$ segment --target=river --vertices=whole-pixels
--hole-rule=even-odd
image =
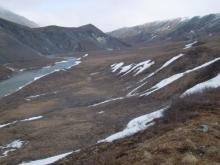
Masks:
[[[24,71],[23,72],[19,72],[13,75],[9,79],[1,81],[0,82],[0,97],[8,96],[9,95],[19,90],[35,81],[45,76],[55,72],[58,71],[68,69],[80,63],[80,61],[77,61],[76,58],[70,57],[68,58],[67,58],[63,61],[57,62],[53,65],[47,66],[40,69]]]

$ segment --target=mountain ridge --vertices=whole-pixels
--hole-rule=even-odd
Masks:
[[[209,31],[212,32],[218,32],[220,31],[219,26],[220,28],[220,19],[219,14],[208,14],[210,15],[200,16],[196,16],[189,18],[178,18],[166,20],[152,22],[130,27],[121,28],[108,33],[110,35],[120,39],[131,44],[135,44],[154,41],[161,40],[180,39],[185,40],[189,40],[199,36],[204,34],[209,35]]]

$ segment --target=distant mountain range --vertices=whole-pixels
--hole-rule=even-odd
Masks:
[[[8,10],[3,8],[4,7],[0,7],[0,18],[13,22],[26,26],[34,28],[32,27],[38,27],[38,26],[35,22],[31,21],[24,17],[14,13]]]
[[[163,40],[176,39],[187,40],[206,35],[212,35],[211,33],[219,32],[220,30],[220,14],[212,14],[201,17],[197,16],[192,18],[180,18],[169,20],[163,21],[159,21],[148,23],[141,25],[132,27],[124,28],[119,29],[108,33],[110,35],[131,44],[136,44],[140,43],[153,41],[158,40]]]
[[[41,59],[49,55],[68,53],[92,51],[97,50],[117,50],[126,48],[132,45],[157,41],[176,40],[192,40],[201,36],[212,35],[216,32],[220,32],[220,14],[212,14],[202,17],[195,17],[188,19],[179,18],[170,20],[153,22],[138,26],[127,28],[123,28],[106,34],[92,24],[90,24],[75,28],[76,27],[71,28],[55,26],[51,26],[34,28],[36,24],[30,22],[26,19],[4,9],[0,8],[0,17],[5,17],[5,19],[0,19],[0,64],[11,63],[22,61],[29,61],[35,59]]]

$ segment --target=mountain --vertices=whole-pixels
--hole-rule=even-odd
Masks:
[[[3,8],[4,7],[0,7],[0,18],[13,22],[26,26],[30,27],[32,28],[37,27],[39,26],[35,23],[31,21],[24,17],[14,13],[8,10]]]
[[[0,30],[0,65],[11,64],[12,64],[16,67],[20,68],[21,67],[34,67],[41,64],[45,64],[48,60],[38,52],[20,42],[20,41],[12,37],[6,33],[5,33]]]
[[[64,27],[52,26],[37,28],[31,28],[13,23],[2,19],[0,19],[0,30],[4,33],[17,40],[21,43],[30,48],[45,55],[64,53],[73,52],[77,52],[97,50],[109,50],[125,48],[129,46],[118,39],[112,37],[107,35],[97,28],[91,24],[76,28],[68,28]]]
[[[220,15],[218,14],[212,14],[201,17],[197,16],[192,18],[179,18],[170,20],[162,21],[158,21],[150,23],[146,23],[146,24],[133,27],[123,28],[107,33],[112,36],[120,39],[126,42],[133,44],[148,42],[159,40],[181,39],[182,40],[192,39],[201,36],[207,35],[211,35],[211,33],[220,32]]]

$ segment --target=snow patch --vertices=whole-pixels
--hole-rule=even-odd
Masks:
[[[116,63],[111,65],[112,72],[114,73],[115,72],[124,65],[124,62],[119,62],[121,63]]]
[[[43,159],[32,161],[27,162],[23,162],[20,164],[18,165],[46,165],[51,164],[57,162],[57,161],[62,159],[71,154],[74,153],[80,152],[80,150],[75,150],[77,151],[73,151],[66,153],[62,154],[51,157],[50,157]]]
[[[127,97],[117,97],[119,98],[114,98],[106,100],[102,102],[91,105],[88,107],[93,107],[101,105],[107,103],[114,101],[119,100],[125,99]]]
[[[189,49],[194,45],[199,42],[197,41],[193,41],[195,42],[185,45],[184,49]]]
[[[20,164],[18,165],[46,165],[51,164],[58,161],[59,160],[64,158],[69,155],[73,153],[74,152],[70,152],[62,154],[55,156],[39,160],[32,161],[28,162],[23,162]]]
[[[127,72],[132,68],[132,64],[122,67],[121,68],[120,72],[118,73],[121,74]]]
[[[22,120],[21,119],[22,122],[29,121],[39,120],[40,119],[44,117],[42,116],[36,116],[38,117],[33,117]]]
[[[10,123],[0,125],[0,129],[8,126],[13,125],[19,122],[24,122],[38,120],[44,117],[42,116],[36,116],[38,117],[33,117],[21,120],[17,120]]]
[[[84,58],[88,56],[88,54],[86,54],[83,56]]]
[[[216,88],[220,87],[220,74],[217,75],[217,76],[209,80],[198,84],[189,89],[181,95],[183,96],[195,93],[202,92],[203,92],[204,89],[209,88]]]
[[[93,72],[95,73],[91,73],[90,76],[93,76],[99,74],[99,72]]]
[[[13,122],[5,124],[0,125],[0,128],[3,128],[17,123],[19,121],[13,121]]]
[[[3,151],[2,155],[0,157],[4,157],[8,156],[8,153],[11,152],[16,151],[16,150],[21,148],[23,146],[24,142],[25,141],[18,140],[16,140],[4,146],[0,146],[0,150]]]
[[[103,140],[98,141],[98,143],[107,142],[112,142],[116,140],[130,136],[147,128],[153,125],[154,124],[153,120],[159,118],[163,116],[163,112],[168,108],[164,108],[154,112],[138,117],[132,120],[128,123],[126,128],[124,130],[114,134],[110,136]]]
[[[63,61],[56,62],[55,64],[65,63],[69,62],[67,60],[63,60]]]

